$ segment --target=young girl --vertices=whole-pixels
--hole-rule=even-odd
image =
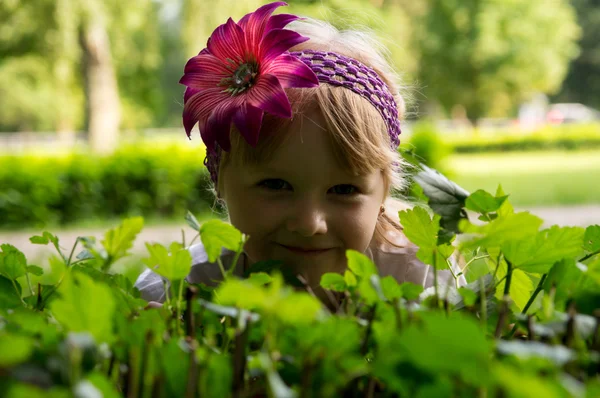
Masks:
[[[398,211],[409,207],[389,194],[405,187],[404,163],[397,151],[404,104],[391,68],[382,55],[378,43],[363,33],[351,31],[340,32],[328,24],[287,14],[271,15],[276,8],[287,4],[280,2],[266,5],[235,23],[231,18],[208,38],[207,48],[188,61],[181,83],[187,86],[184,101],[183,121],[188,135],[197,123],[207,149],[205,164],[209,169],[217,197],[227,209],[231,223],[249,237],[234,272],[239,276],[256,261],[278,260],[302,278],[319,297],[325,297],[319,285],[321,275],[327,272],[343,273],[347,266],[345,253],[348,248],[362,252],[373,260],[382,276],[391,275],[400,282],[411,282],[428,287],[433,285],[433,269],[416,259],[417,248],[407,240],[398,221]],[[222,278],[218,264],[209,262],[202,244],[190,247],[194,265],[186,281],[214,285]],[[148,268],[135,283],[145,300],[160,302],[164,301],[163,280]],[[447,269],[438,272],[439,284],[454,284],[454,279]],[[222,260],[226,267],[231,267],[234,253],[223,249]]]

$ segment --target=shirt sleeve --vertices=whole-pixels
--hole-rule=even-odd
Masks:
[[[167,280],[154,272],[148,268],[138,277],[134,286],[141,292],[141,298],[147,301],[153,301],[163,303],[165,300],[165,296],[164,283],[167,282],[167,286],[169,286]]]
[[[222,279],[222,274],[220,268],[217,263],[212,263],[208,260],[208,256],[202,243],[198,243],[189,248],[192,258],[192,265],[190,273],[186,277],[186,281],[192,284],[202,283],[209,286],[216,286]],[[148,268],[141,273],[134,285],[140,292],[143,299],[147,301],[153,301],[163,303],[166,298],[164,286],[166,281],[168,289],[170,286],[169,281]],[[227,270],[233,261],[235,253],[224,248],[221,254],[221,260]],[[234,274],[239,276],[243,276],[243,262],[240,258]]]

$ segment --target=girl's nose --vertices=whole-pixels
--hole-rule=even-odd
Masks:
[[[308,237],[315,235],[327,233],[327,223],[325,211],[319,206],[314,203],[302,203],[298,202],[292,210],[287,222],[287,229],[291,232],[299,233],[301,236]]]

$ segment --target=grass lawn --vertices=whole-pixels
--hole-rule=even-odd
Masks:
[[[541,206],[587,204],[600,203],[600,150],[592,151],[573,151],[491,153],[485,154],[456,154],[449,157],[446,162],[446,169],[452,171],[449,175],[452,180],[471,192],[480,189],[495,193],[497,186],[501,184],[505,192],[510,195],[511,202],[516,205]]]

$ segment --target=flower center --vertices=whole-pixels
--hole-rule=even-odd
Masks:
[[[250,88],[254,84],[258,71],[258,66],[254,63],[242,63],[233,72],[233,76],[223,79],[219,85],[226,86],[225,91],[230,93],[233,95],[237,95]],[[233,70],[233,68],[229,69]]]

